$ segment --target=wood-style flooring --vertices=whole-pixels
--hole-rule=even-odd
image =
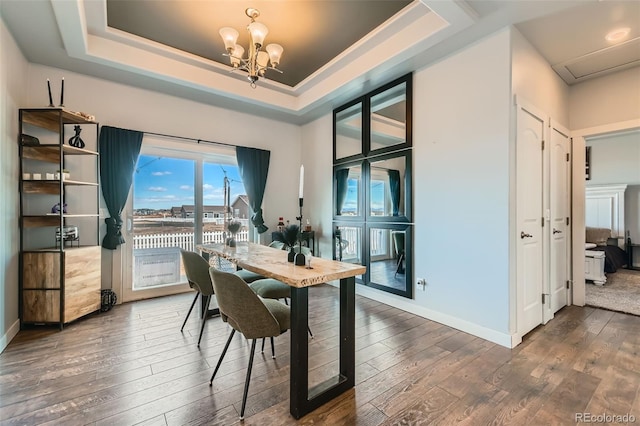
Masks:
[[[454,329],[362,297],[356,297],[356,387],[296,422],[289,414],[289,333],[276,338],[276,360],[271,359],[270,350],[256,354],[244,425],[411,425],[415,424],[526,425],[575,424],[576,413],[613,416],[631,414],[640,422],[640,317],[591,308],[568,307],[561,310],[553,321],[536,329],[513,351]],[[196,346],[199,328],[198,319],[192,316],[182,334],[179,329],[192,298],[192,293],[114,306],[110,312],[91,315],[63,329],[41,328],[21,331],[0,356],[0,425],[237,425],[250,345],[237,334],[212,388],[207,383],[230,330],[219,318],[208,319],[201,349]],[[320,381],[336,372],[338,290],[326,284],[310,290],[310,325],[315,337],[310,343],[311,382]]]

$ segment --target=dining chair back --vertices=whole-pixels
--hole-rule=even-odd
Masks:
[[[212,386],[214,378],[221,365],[230,343],[236,331],[240,332],[248,339],[252,340],[250,356],[246,377],[241,409],[240,419],[244,419],[247,395],[249,386],[257,339],[277,336],[290,329],[290,310],[288,306],[274,300],[263,300],[249,288],[248,284],[235,274],[219,271],[210,267],[209,271],[217,299],[222,320],[226,322],[231,326],[232,330],[218,361],[210,380],[210,386]]]
[[[209,272],[209,263],[200,254],[182,249],[180,249],[181,255],[185,272],[189,285],[197,291],[196,295],[191,305],[180,330],[183,331],[185,325],[199,297],[202,297],[202,301],[203,305],[201,319],[201,325],[198,342],[198,348],[200,345],[207,316],[209,303],[214,291]]]

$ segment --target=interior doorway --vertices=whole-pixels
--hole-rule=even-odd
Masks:
[[[572,247],[573,253],[583,253],[585,249],[585,213],[586,181],[586,138],[628,131],[640,131],[640,119],[626,121],[576,130],[572,131],[572,156],[574,160],[572,170],[572,230],[573,236]],[[572,260],[573,282],[572,303],[583,307],[586,302],[585,265],[585,256],[574,256]]]
[[[589,172],[586,178],[585,222],[586,228],[586,269],[585,301],[587,305],[633,314],[640,315],[640,255],[634,252],[633,247],[640,243],[640,129],[625,130],[585,137]],[[606,234],[608,240],[597,241],[599,234]],[[602,262],[596,262],[594,255],[602,258]]]

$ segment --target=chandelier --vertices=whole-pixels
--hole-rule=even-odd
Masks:
[[[245,50],[242,46],[238,45],[237,41],[239,34],[235,29],[228,27],[221,28],[219,32],[224,42],[227,53],[222,55],[228,56],[233,67],[232,71],[241,70],[248,72],[248,79],[252,88],[256,88],[256,82],[260,77],[264,77],[265,72],[268,68],[281,73],[283,72],[277,68],[283,51],[283,47],[277,44],[270,44],[266,46],[266,52],[261,49],[268,31],[265,25],[255,21],[260,14],[259,10],[252,8],[248,8],[245,12],[251,20],[247,27],[250,38],[249,50],[247,59],[243,57]]]

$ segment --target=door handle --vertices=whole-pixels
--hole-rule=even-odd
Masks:
[[[562,231],[560,230],[556,230],[558,229],[553,228],[553,234],[555,234],[562,233]]]
[[[520,236],[522,238],[520,239],[529,238],[533,237],[533,235],[523,232],[522,231]]]

